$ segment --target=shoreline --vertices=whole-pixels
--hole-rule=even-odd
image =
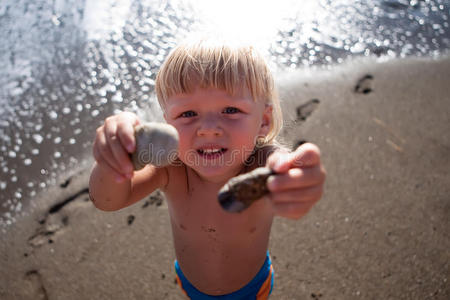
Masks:
[[[450,57],[440,59],[420,58],[393,59],[383,63],[373,59],[359,59],[327,69],[301,70],[288,73],[277,80],[286,125],[282,132],[283,139],[293,145],[305,139],[319,145],[328,174],[324,197],[307,216],[298,221],[275,218],[270,244],[275,271],[274,299],[355,299],[422,299],[426,298],[445,299],[450,296],[449,278],[450,240],[446,232],[449,227],[448,174],[450,167],[450,89],[447,82],[450,77]],[[143,299],[184,299],[174,281],[173,261],[174,257],[167,206],[160,194],[156,193],[128,208],[112,213],[99,212],[87,199],[86,189],[89,169],[74,175],[65,188],[56,186],[40,193],[34,200],[38,200],[32,210],[0,234],[1,244],[0,299],[21,299],[53,298],[62,299]]]

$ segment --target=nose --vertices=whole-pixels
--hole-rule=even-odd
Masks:
[[[197,131],[197,135],[200,136],[213,136],[217,137],[222,135],[223,134],[223,130],[220,125],[220,121],[219,123],[213,116],[206,116],[201,122]]]

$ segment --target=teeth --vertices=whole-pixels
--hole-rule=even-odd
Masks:
[[[203,149],[202,152],[207,154],[211,154],[220,152],[222,150],[220,149]]]

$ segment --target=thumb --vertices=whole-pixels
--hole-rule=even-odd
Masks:
[[[291,160],[290,162],[292,167],[306,168],[316,166],[314,165],[320,164],[320,152],[319,148],[315,145],[311,143],[306,143],[299,146],[295,151],[291,153]]]
[[[268,159],[267,166],[268,167],[272,170],[277,173],[282,173],[287,172],[290,168],[292,160],[292,153],[282,151],[278,151],[270,155]]]

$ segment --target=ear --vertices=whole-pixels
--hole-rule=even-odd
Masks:
[[[273,108],[272,105],[268,104],[266,104],[263,112],[261,126],[259,132],[259,134],[265,136],[269,133],[272,123],[272,112]]]

